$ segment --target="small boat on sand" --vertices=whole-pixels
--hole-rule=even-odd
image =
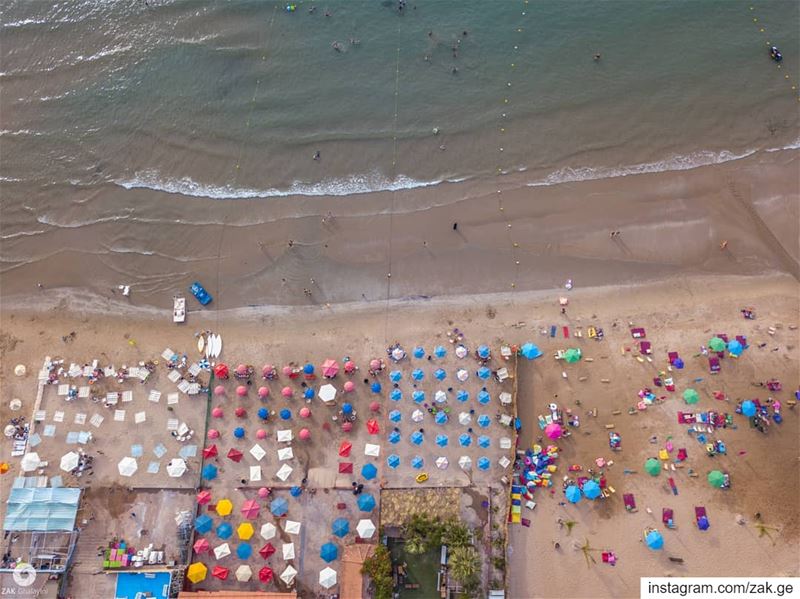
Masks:
[[[186,302],[185,297],[178,295],[173,298],[173,323],[181,323],[185,322],[186,314]]]

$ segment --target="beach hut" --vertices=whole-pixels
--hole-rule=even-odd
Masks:
[[[64,471],[69,472],[77,468],[80,460],[80,456],[77,452],[71,451],[62,456],[60,462],[60,469]]]
[[[395,469],[399,466],[400,462],[400,458],[398,455],[394,454],[390,454],[387,458],[387,464],[390,468]]]
[[[336,388],[331,384],[327,384],[320,387],[318,394],[319,399],[325,403],[329,403],[335,400],[337,392]],[[352,385],[352,381],[347,381],[344,386],[345,391],[350,391],[348,383],[351,383],[352,388],[354,389],[354,385]]]
[[[472,440],[471,436],[467,433],[462,433],[459,437],[458,441],[460,446],[465,447],[469,447],[471,444]]]
[[[653,458],[649,458],[645,463],[645,471],[652,476],[658,476],[661,470],[660,464],[657,459]]]
[[[541,350],[533,343],[527,342],[520,347],[520,354],[528,360],[532,360],[537,358],[541,356],[542,354]]]
[[[320,553],[320,558],[327,563],[330,563],[338,558],[338,549],[336,545],[330,542],[327,542],[321,546]]]
[[[436,437],[435,441],[436,445],[440,447],[444,447],[448,445],[449,441],[448,435],[438,434]]]
[[[414,456],[411,460],[411,464],[412,468],[417,469],[421,469],[424,465],[424,459],[420,456]]]
[[[337,584],[337,572],[329,567],[327,567],[320,571],[319,576],[319,585],[328,590]]]
[[[212,570],[212,576],[220,580],[227,580],[229,573],[229,569],[225,567],[219,566],[215,566]]]
[[[721,488],[725,482],[725,476],[720,470],[714,470],[708,473],[707,479],[710,485],[717,488]]]
[[[582,498],[582,494],[580,488],[576,485],[568,485],[565,491],[565,495],[567,499],[570,503],[578,503]]]
[[[648,547],[652,550],[662,550],[664,542],[663,537],[660,532],[654,529],[651,529],[645,533],[645,541]]]
[[[583,493],[586,498],[592,500],[597,499],[601,494],[601,489],[599,485],[595,480],[589,480],[584,483],[583,488]]]
[[[276,553],[276,549],[272,543],[267,542],[264,546],[259,549],[259,554],[263,559],[267,559]]]
[[[484,388],[478,393],[477,398],[479,403],[483,405],[485,405],[489,403],[491,398],[490,395],[486,389]]]
[[[258,575],[259,581],[265,584],[269,583],[273,580],[274,574],[272,569],[268,566],[264,566],[259,570]]]
[[[374,496],[368,493],[364,493],[358,497],[357,504],[359,509],[364,512],[370,512],[376,507],[376,502]]]
[[[243,560],[249,559],[252,554],[252,546],[248,543],[240,543],[237,547],[236,553],[239,558]]]
[[[193,549],[195,553],[200,554],[210,551],[210,545],[207,539],[203,538],[199,538],[193,545]]]
[[[418,368],[413,370],[411,374],[412,380],[416,381],[417,382],[422,381],[424,378],[424,371]]]
[[[260,511],[260,507],[257,501],[253,499],[249,499],[244,502],[240,511],[243,516],[248,519],[254,519],[258,517]]]
[[[460,456],[458,461],[459,467],[463,470],[469,470],[472,466],[472,459],[466,455]]]
[[[272,500],[270,504],[270,511],[274,516],[279,517],[286,515],[288,511],[288,502],[284,497],[279,497]]]
[[[130,477],[138,471],[138,462],[132,457],[126,455],[118,464],[118,471],[121,476]],[[33,470],[38,466],[40,461],[37,453],[27,453],[23,458],[21,466],[22,470],[25,471]],[[26,464],[26,459],[30,456],[36,456],[31,458]],[[30,466],[35,460],[36,466],[32,468]]]
[[[297,570],[290,565],[281,573],[280,578],[287,586],[292,584],[297,574]]]
[[[207,459],[215,457],[218,455],[218,447],[213,443],[210,447],[205,447],[202,451],[203,459]]]
[[[332,525],[332,535],[342,538],[346,536],[349,532],[349,522],[344,518],[337,518]]]
[[[196,584],[205,580],[208,571],[207,567],[204,563],[200,562],[195,562],[190,564],[186,571],[186,576],[192,584]]]
[[[197,533],[204,534],[210,531],[213,525],[213,521],[211,517],[206,514],[202,514],[195,519],[195,529]]]
[[[688,388],[683,393],[683,399],[687,405],[691,405],[696,404],[699,400],[699,394],[694,389]]]
[[[235,577],[237,581],[241,582],[245,582],[249,581],[252,577],[252,571],[249,565],[245,564],[240,564],[237,568],[235,572]]]
[[[443,469],[441,470],[447,469],[447,468],[449,464],[449,460],[444,456],[440,456],[435,460],[435,464],[438,469]]]
[[[478,458],[477,462],[477,466],[479,470],[483,470],[484,471],[489,469],[490,467],[490,462],[489,458],[485,456],[482,456]]]
[[[419,346],[415,347],[412,353],[413,356],[418,359],[421,359],[425,357],[425,351],[423,347]]]
[[[373,480],[377,475],[377,469],[375,465],[371,463],[367,463],[362,467],[361,472],[361,476],[367,480]]]
[[[359,537],[363,539],[367,539],[372,537],[376,531],[376,527],[371,519],[360,519],[356,527],[356,531]]]
[[[420,390],[415,390],[412,394],[412,400],[416,403],[422,403],[425,399],[425,395],[424,391]]]
[[[230,523],[224,522],[217,526],[216,531],[216,535],[221,539],[225,540],[231,537],[233,533],[233,529]]]
[[[491,375],[491,371],[488,367],[482,366],[477,371],[477,375],[480,379],[485,380],[489,379]]]
[[[323,363],[321,368],[322,372],[322,376],[325,378],[335,378],[339,370],[339,366],[335,359],[327,358]]]

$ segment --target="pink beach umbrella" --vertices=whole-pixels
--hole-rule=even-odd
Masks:
[[[322,365],[322,373],[323,377],[329,378],[333,378],[338,374],[339,368],[338,363],[334,360],[329,358],[324,361]]]
[[[267,435],[265,430],[263,429],[258,429],[256,433],[256,437],[259,439],[265,439]]]
[[[236,392],[239,397],[243,397],[247,395],[247,387],[243,385],[241,385],[237,387]]]
[[[212,417],[217,418],[222,418],[224,415],[223,409],[219,407],[215,407],[212,411]]]
[[[216,439],[220,437],[220,434],[218,430],[214,429],[209,429],[207,435],[208,439]]]
[[[221,385],[217,385],[214,390],[214,394],[218,396],[222,396],[225,395],[225,388]]]
[[[307,407],[303,407],[299,412],[300,419],[301,418],[306,419],[310,417],[311,415],[311,410]]]
[[[196,499],[198,504],[203,505],[208,504],[211,500],[212,496],[210,490],[201,490],[197,495]]]
[[[282,368],[282,372],[284,376],[289,376],[293,374],[293,369],[290,365],[286,365]]]
[[[306,440],[310,439],[311,435],[310,431],[306,428],[302,428],[299,432],[298,435],[301,440]]]
[[[274,376],[275,371],[275,367],[271,364],[265,364],[262,369],[262,375],[265,379],[271,376]]]
[[[554,422],[549,424],[545,428],[545,433],[547,437],[554,440],[560,438],[562,433],[562,429],[560,425]]]
[[[380,360],[376,359],[372,359],[370,362],[370,369],[374,371],[380,370],[381,364]]]
[[[248,519],[254,519],[258,517],[260,509],[260,507],[256,500],[251,499],[246,501],[245,501],[241,508],[241,512],[244,517]]]
[[[343,432],[349,432],[352,430],[352,426],[353,426],[351,422],[344,422],[341,427]]]
[[[291,388],[289,387],[284,387],[281,392],[282,397],[290,398],[293,396],[293,392]]]
[[[193,548],[195,553],[200,554],[206,552],[210,550],[210,545],[208,541],[204,538],[199,538],[194,544]]]
[[[267,387],[263,386],[258,389],[258,397],[263,399],[269,396],[269,390]]]
[[[351,374],[356,371],[356,366],[354,362],[352,361],[348,361],[344,363],[344,367],[345,373],[350,374]]]
[[[370,403],[369,407],[370,411],[375,412],[381,411],[380,410],[380,404],[376,401],[374,401]]]
[[[248,375],[248,370],[247,366],[243,364],[238,364],[235,370],[236,375],[244,377]]]
[[[269,496],[269,489],[265,487],[261,487],[258,491],[258,496],[263,499]]]
[[[345,392],[353,392],[355,389],[355,385],[353,381],[346,381],[343,387]]]
[[[235,411],[236,416],[241,418],[246,416],[246,410],[242,407],[237,407]]]

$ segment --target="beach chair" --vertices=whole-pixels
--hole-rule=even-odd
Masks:
[[[587,330],[588,338],[593,339],[597,338],[597,330],[594,326],[590,326]]]
[[[554,355],[554,357],[556,360],[560,360],[564,359],[565,350],[557,350],[557,351]]]
[[[707,530],[710,526],[705,507],[703,506],[697,506],[694,508],[695,514],[696,522],[698,529],[702,531]]]
[[[638,510],[633,493],[623,494],[623,500],[626,510],[631,513],[636,513]]]
[[[687,450],[684,448],[679,448],[677,454],[677,460],[682,462],[686,460],[688,456]]]
[[[612,551],[603,551],[601,554],[601,558],[603,563],[607,563],[612,566],[615,566],[617,558],[615,553]]]
[[[640,339],[646,337],[646,333],[644,328],[638,327],[636,328],[632,328],[631,331],[632,337],[635,339]]]
[[[644,355],[649,355],[652,353],[652,349],[651,344],[649,341],[642,341],[639,343],[640,353]]]
[[[662,508],[662,522],[667,528],[674,529],[675,527],[673,510],[670,508]]]

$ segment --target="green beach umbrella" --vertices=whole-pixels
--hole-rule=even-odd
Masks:
[[[718,337],[714,337],[709,340],[708,345],[711,350],[717,352],[724,351],[727,345],[724,340]]]
[[[707,478],[709,483],[714,487],[720,488],[723,486],[725,477],[721,471],[715,470],[709,473]]]
[[[699,396],[697,392],[693,389],[689,388],[683,392],[683,398],[686,404],[690,405],[695,404],[699,401]]]
[[[661,470],[660,464],[657,459],[653,458],[649,458],[645,463],[645,468],[646,472],[652,476],[658,476]]]
[[[574,363],[580,360],[581,356],[581,349],[571,348],[566,350],[564,354],[564,359],[569,363]]]

